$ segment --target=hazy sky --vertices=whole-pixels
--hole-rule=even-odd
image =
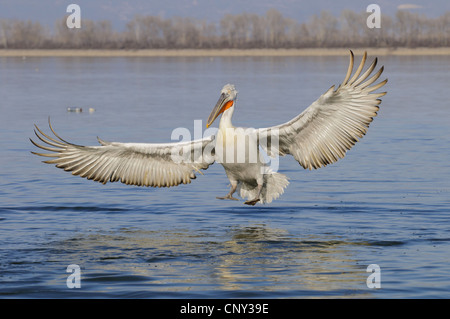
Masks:
[[[329,11],[337,15],[344,9],[350,9],[356,12],[365,11],[367,6],[372,3],[379,4],[382,13],[393,15],[400,8],[424,14],[430,17],[436,17],[447,11],[450,11],[450,0],[411,1],[405,0],[371,0],[366,2],[358,0],[306,0],[176,0],[67,0],[0,0],[0,18],[12,18],[38,21],[46,25],[53,26],[56,20],[63,18],[66,14],[66,7],[73,2],[81,7],[81,17],[94,20],[109,20],[118,28],[122,28],[135,14],[150,15],[158,15],[162,17],[184,16],[205,19],[211,22],[219,21],[227,13],[238,13],[245,12],[263,14],[270,8],[276,8],[285,16],[301,21],[308,19],[312,14],[319,14],[324,10]]]

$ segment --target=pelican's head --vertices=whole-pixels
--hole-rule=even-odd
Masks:
[[[234,85],[230,84],[226,84],[221,91],[221,94],[219,99],[207,120],[207,125],[206,123],[207,128],[211,125],[218,116],[226,110],[234,106],[237,96],[238,91],[236,90]]]

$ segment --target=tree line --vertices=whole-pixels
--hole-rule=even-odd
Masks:
[[[12,19],[0,19],[0,48],[5,49],[212,49],[237,48],[241,49],[262,48],[321,48],[344,47],[443,47],[450,46],[450,11],[438,17],[432,18],[413,12],[400,10],[393,16],[381,14],[381,28],[370,28],[365,24],[370,13],[345,10],[336,16],[325,10],[303,22],[285,17],[277,10],[271,8],[263,15],[249,13],[235,14],[227,14],[217,23],[186,17],[161,18],[160,16],[149,16],[137,15],[120,31],[114,29],[110,21],[81,20],[81,29],[68,29],[66,22],[67,17],[56,22],[53,29],[46,28],[38,22]]]

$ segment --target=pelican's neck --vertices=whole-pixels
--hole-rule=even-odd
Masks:
[[[223,130],[221,129],[233,128],[233,126],[231,122],[231,119],[234,111],[235,105],[235,101],[233,105],[233,106],[229,108],[222,113],[221,119],[219,125],[219,129]]]

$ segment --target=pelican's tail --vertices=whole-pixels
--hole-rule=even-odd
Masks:
[[[264,174],[264,185],[261,191],[260,198],[260,203],[270,203],[279,197],[284,193],[284,189],[288,186],[289,182],[286,175],[270,171]],[[258,187],[252,184],[241,182],[238,187],[238,191],[241,197],[246,199],[251,200],[256,198],[258,194]]]

